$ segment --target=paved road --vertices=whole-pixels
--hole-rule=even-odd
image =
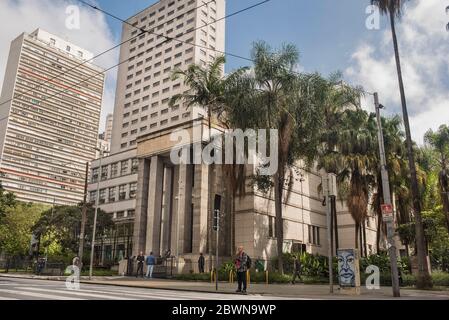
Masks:
[[[240,300],[277,300],[286,298],[272,296],[250,295],[224,294],[217,294],[194,292],[187,292],[171,290],[150,289],[104,285],[84,284],[80,283],[80,290],[68,290],[64,282],[56,281],[10,278],[0,278],[0,300]]]

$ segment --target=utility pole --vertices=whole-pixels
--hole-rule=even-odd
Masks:
[[[220,210],[216,209],[214,211],[214,229],[216,232],[216,253],[215,276],[216,291],[218,291],[218,275],[219,255],[219,240],[220,220]]]
[[[388,174],[385,151],[383,132],[380,113],[380,109],[384,107],[379,104],[378,92],[374,93],[374,98],[378,129],[378,136],[380,155],[383,196],[383,207],[387,210],[391,209],[392,205]],[[397,263],[396,248],[393,237],[394,233],[394,219],[393,215],[386,215],[382,218],[386,222],[387,228],[387,234],[389,255],[390,257],[391,271],[393,294],[394,297],[400,297],[399,279]]]
[[[87,217],[87,194],[88,180],[89,166],[89,162],[86,162],[85,179],[84,194],[82,212],[81,228],[80,233],[80,238],[78,256],[80,260],[80,269],[81,269],[83,265],[84,245],[85,232],[85,228]]]
[[[106,151],[99,149],[95,149],[100,152],[98,177],[97,182],[96,193],[97,191],[96,198],[96,202],[94,218],[92,237],[91,245],[90,264],[89,275],[89,279],[91,279],[92,278],[93,268],[94,250],[95,246],[95,240],[96,228],[98,211],[99,205],[100,195],[100,191],[99,189],[101,177],[102,165],[102,159],[105,152]]]

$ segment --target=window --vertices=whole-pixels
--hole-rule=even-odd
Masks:
[[[120,202],[121,200],[125,200],[126,198],[126,185],[120,185],[119,188],[119,198]]]
[[[132,160],[131,173],[137,173],[139,164],[139,160],[135,158],[133,159]]]
[[[108,166],[102,166],[101,171],[101,180],[106,180],[108,176]]]
[[[308,227],[309,239],[309,243],[316,245],[320,245],[320,227],[313,226],[309,225]]]
[[[100,204],[104,204],[106,199],[106,189],[101,189],[100,191],[99,198],[99,202]]]
[[[99,168],[93,168],[92,171],[92,182],[96,182],[98,180],[99,174]]]
[[[111,177],[113,177],[117,176],[118,172],[118,163],[113,163],[111,166]]]
[[[119,219],[124,217],[124,211],[118,211],[116,214],[116,219]]]
[[[136,197],[137,183],[131,183],[129,186],[130,190],[129,188],[129,198],[134,199]]]
[[[90,203],[95,204],[96,202],[97,194],[96,189],[95,191],[91,191],[90,194],[89,198],[90,202]]]
[[[134,217],[135,215],[135,210],[128,210],[127,213],[127,217]]]
[[[57,44],[56,43],[56,40],[52,38],[50,40],[50,44],[53,45]]]
[[[69,46],[67,46],[66,49],[69,53],[71,51],[71,47]]]
[[[126,161],[121,161],[121,175],[127,174],[128,170],[128,160],[124,160]]]
[[[268,219],[268,237],[273,238],[277,237],[276,236],[275,227],[275,218],[271,216],[269,216]]]

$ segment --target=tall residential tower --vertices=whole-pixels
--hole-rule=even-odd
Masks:
[[[30,34],[23,33],[12,42],[7,65],[0,102],[0,180],[5,189],[16,194],[18,200],[29,202],[64,204],[75,204],[83,200],[86,162],[94,158],[97,141],[104,82],[104,76],[101,69],[89,63],[82,63],[94,57],[91,53],[77,46],[40,29]]]

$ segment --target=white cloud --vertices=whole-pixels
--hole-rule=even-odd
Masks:
[[[80,30],[69,30],[66,26],[66,20],[68,16],[66,13],[67,6],[79,4],[69,0],[41,0],[37,1],[33,0],[0,0],[0,20],[3,26],[0,35],[0,81],[3,81],[4,74],[8,56],[11,41],[24,32],[31,32],[38,28],[41,28],[92,52],[96,55],[114,46],[116,42],[103,14],[86,7],[79,7],[80,11]],[[104,124],[104,116],[113,111],[114,97],[116,77],[116,68],[106,74],[106,86],[102,110],[102,119],[99,130],[103,130]],[[94,64],[98,65],[104,68],[108,68],[116,64],[118,60],[118,48],[94,60]],[[0,90],[2,83],[0,82]]]
[[[444,28],[449,21],[449,16],[445,12],[445,8],[449,5],[449,1],[432,0],[408,2],[402,18],[397,24],[397,30],[404,82],[413,138],[419,143],[423,143],[423,134],[430,128],[435,129],[444,123],[449,123],[449,32]],[[378,91],[383,104],[388,107],[389,112],[402,114],[395,60],[390,28],[383,30],[378,41],[361,43],[352,57],[352,66],[344,72],[351,82],[361,84],[369,92]]]

